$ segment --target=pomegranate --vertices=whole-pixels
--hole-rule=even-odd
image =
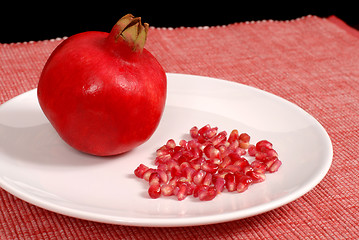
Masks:
[[[162,195],[167,196],[175,195],[179,201],[184,200],[187,196],[192,195],[202,201],[210,201],[226,189],[229,192],[236,192],[241,193],[247,190],[250,185],[265,181],[266,177],[265,173],[275,173],[283,163],[278,158],[278,154],[273,148],[273,144],[266,140],[263,140],[254,145],[250,143],[250,136],[246,133],[239,134],[238,130],[233,129],[227,139],[227,131],[218,132],[218,127],[212,127],[208,124],[199,129],[196,125],[190,129],[189,133],[192,139],[188,141],[180,139],[178,147],[173,139],[168,140],[166,144],[157,149],[155,163],[158,169],[150,168],[141,163],[133,172],[139,178],[143,179],[149,183],[148,195],[152,198],[158,198]]]
[[[145,142],[151,137],[158,125],[163,112],[166,98],[166,75],[161,65],[151,53],[144,48],[149,27],[147,23],[142,24],[140,19],[128,14],[121,18],[112,29],[110,33],[93,31],[76,34],[63,41],[53,52],[44,66],[38,85],[37,95],[39,103],[44,113],[63,140],[77,150],[94,155],[103,156],[116,155],[130,150]]]

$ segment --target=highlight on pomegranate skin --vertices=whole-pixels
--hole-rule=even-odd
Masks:
[[[223,191],[243,193],[253,184],[265,181],[266,177],[266,173],[272,173],[277,172],[282,163],[279,159],[277,153],[273,148],[273,144],[266,140],[259,141],[255,145],[250,143],[250,136],[246,133],[240,133],[235,129],[228,135],[226,131],[218,132],[218,127],[212,127],[208,124],[200,128],[195,126],[191,128],[189,132],[192,139],[188,141],[184,140],[179,140],[178,146],[173,139],[168,140],[166,144],[159,148],[156,152],[155,164],[158,168],[151,168],[141,163],[133,172],[139,178],[143,179],[149,183],[148,193],[151,198],[158,198],[161,196],[176,196],[179,201],[183,200],[190,195],[202,201],[208,201],[213,199]]]

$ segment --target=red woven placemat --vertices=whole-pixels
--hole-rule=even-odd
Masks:
[[[111,225],[92,222],[60,215],[29,204],[0,189],[0,239],[7,239],[182,239],[225,239],[258,238],[262,239],[279,238],[295,239],[314,238],[322,239],[335,238],[359,239],[359,233],[359,196],[357,188],[359,181],[359,152],[357,144],[359,137],[359,34],[335,17],[323,18],[309,16],[290,21],[267,21],[240,23],[217,27],[163,29],[151,28],[146,47],[156,56],[167,72],[174,72],[210,76],[247,84],[276,94],[298,105],[311,114],[323,125],[332,139],[334,151],[333,164],[324,180],[307,194],[295,201],[273,211],[249,218],[225,223],[203,226],[171,228],[148,228]],[[0,103],[35,87],[45,61],[51,52],[63,39],[14,44],[0,44]]]

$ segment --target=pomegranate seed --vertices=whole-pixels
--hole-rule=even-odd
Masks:
[[[266,166],[268,165],[260,161],[256,160],[251,163],[251,167],[255,169],[258,168],[256,169],[261,169],[265,171],[266,171],[268,167]]]
[[[202,170],[199,170],[193,177],[193,181],[196,185],[200,185],[202,182],[206,174],[206,172]]]
[[[211,139],[212,144],[215,146],[220,143],[224,140],[226,139],[226,135],[227,135],[226,131],[223,131],[219,133]]]
[[[202,189],[198,192],[198,196],[199,200],[204,201],[209,201],[215,198],[217,194],[217,190],[212,186],[204,189]]]
[[[143,178],[144,173],[150,168],[144,165],[145,164],[141,164],[135,169],[134,174],[139,178]]]
[[[149,184],[151,185],[158,184],[159,186],[160,182],[160,177],[158,172],[156,171],[155,171],[151,173],[149,179]]]
[[[267,157],[278,157],[278,156],[277,152],[273,149],[270,149],[266,151]]]
[[[253,181],[253,183],[257,183],[262,182],[264,181],[266,177],[264,173],[262,173],[254,171],[249,171],[245,174],[250,177],[251,177],[251,178]]]
[[[170,184],[163,184],[161,187],[161,192],[163,196],[169,196],[173,195],[174,186]]]
[[[204,135],[202,134],[207,131],[211,128],[209,124],[208,124],[204,126],[198,130],[198,132],[200,135]]]
[[[184,169],[190,167],[191,167],[190,163],[186,161],[185,161],[181,163],[179,167],[181,172],[183,172]]]
[[[236,138],[236,140],[232,141],[228,147],[228,150],[234,152],[232,151],[236,151],[236,150],[239,146],[239,142]],[[229,143],[229,140],[228,141]]]
[[[217,134],[218,129],[216,126],[215,128],[211,128],[204,132],[202,135],[205,139],[209,139],[213,137]]]
[[[246,133],[239,134],[237,129],[232,130],[228,138],[226,130],[219,132],[217,127],[212,127],[208,124],[200,128],[196,127],[192,127],[189,132],[192,139],[188,141],[183,139],[179,141],[177,146],[173,139],[169,139],[166,144],[156,150],[156,156],[154,162],[158,168],[153,169],[141,164],[133,171],[136,176],[149,182],[148,194],[152,198],[158,198],[160,195],[167,196],[175,195],[180,202],[190,195],[197,197],[202,201],[208,201],[214,198],[225,189],[229,192],[243,192],[247,190],[251,184],[257,183],[265,181],[266,173],[272,173],[278,171],[282,163],[278,158],[278,154],[269,141],[265,140],[260,141],[255,145],[250,143],[250,136]],[[256,158],[251,163],[247,160],[247,156]]]
[[[249,145],[248,150],[248,155],[253,157],[253,155],[254,157],[256,153],[256,149],[255,145]]]
[[[160,183],[167,183],[168,181],[168,176],[166,172],[167,171],[161,170],[158,168],[157,171],[159,177]]]
[[[206,172],[209,173],[216,173],[218,169],[218,165],[211,162],[209,161],[207,161],[201,165],[201,169]]]
[[[177,191],[176,195],[179,201],[180,201],[184,200],[187,196],[187,185],[186,183],[182,183],[179,187],[178,191]]]
[[[161,189],[160,184],[153,184],[149,186],[148,192],[149,196],[154,199],[159,198],[161,194]]]
[[[239,135],[238,139],[243,142],[248,143],[249,143],[250,139],[250,137],[247,133],[243,133]]]
[[[195,198],[198,197],[199,192],[204,191],[202,190],[208,189],[208,186],[202,185],[196,185],[198,186],[194,189],[193,194],[193,195]]]
[[[231,157],[230,158],[232,162],[239,161],[237,160],[242,160],[245,159],[241,156],[243,155],[241,155],[236,152],[233,152],[227,156]]]
[[[198,133],[199,135],[198,130],[199,129],[195,126],[191,128],[190,131],[190,136],[194,139],[198,138]]]
[[[235,175],[233,173],[229,173],[225,175],[225,181],[226,187],[229,192],[231,192],[235,191],[237,187],[236,184],[235,179]]]
[[[187,141],[185,140],[180,140],[179,145],[184,148],[187,146]]]
[[[210,186],[212,183],[212,175],[211,173],[207,173],[204,178],[202,184],[208,186]]]
[[[244,158],[242,158],[238,160],[233,163],[234,166],[237,166],[241,168],[242,169],[243,169],[248,166],[250,165],[248,161]]]
[[[208,144],[203,150],[203,151],[206,157],[207,156],[209,158],[211,158],[211,154],[213,157],[213,152],[215,149],[215,148],[212,144]]]
[[[158,165],[162,163],[165,163],[171,159],[171,155],[169,154],[162,154],[164,155],[157,156],[155,160],[155,164]]]
[[[223,169],[227,167],[227,166],[231,164],[232,160],[231,161],[230,157],[226,156],[226,158],[225,156],[222,162],[219,166],[219,169]]]
[[[263,141],[259,141],[256,145],[256,150],[262,152],[266,151],[264,150],[267,149],[272,149],[272,143],[270,143],[270,142],[266,140],[261,140]]]
[[[238,171],[241,171],[241,167],[237,165],[229,165],[225,168],[223,169],[226,170],[228,172],[234,173]]]
[[[174,149],[176,146],[176,144],[174,140],[172,139],[171,139],[167,141],[166,146],[167,148]]]
[[[217,194],[223,191],[223,190],[225,186],[225,179],[221,177],[217,177],[216,179],[215,177],[214,187],[216,188],[217,192]]]
[[[190,182],[192,182],[193,177],[196,173],[196,170],[194,168],[190,167],[186,167],[186,168],[182,170],[182,173],[185,178]]]
[[[234,129],[230,134],[228,140],[229,143],[233,143],[236,139],[237,140],[239,135],[238,130]]]
[[[235,189],[239,192],[243,192],[247,190],[249,186],[252,182],[253,181],[251,177],[244,175],[240,174],[242,175],[236,175],[237,179],[237,189]]]
[[[259,152],[257,151],[255,155],[255,159],[261,161],[265,161],[265,160],[267,156],[268,155],[264,152]]]
[[[149,181],[150,176],[154,171],[155,173],[155,170],[151,168],[148,169],[148,170],[144,172],[143,177],[144,180]]]
[[[187,186],[187,195],[192,195],[194,191],[194,189],[198,186],[192,182],[190,183],[188,183]]]
[[[275,160],[273,164],[272,164],[268,170],[271,174],[272,173],[278,171],[279,167],[283,164],[282,163],[278,158],[277,160]]]
[[[168,183],[170,185],[174,187],[176,186],[179,179],[179,177],[177,176],[173,176],[175,177],[172,177]]]
[[[159,157],[163,155],[171,154],[170,153],[170,151],[166,148],[168,147],[164,146],[160,148],[156,151],[156,156]]]
[[[250,142],[239,141],[239,147],[243,149],[248,149],[250,144],[248,143]]]

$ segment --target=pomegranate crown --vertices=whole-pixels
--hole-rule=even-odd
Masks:
[[[126,42],[127,42],[134,52],[138,52],[136,51],[142,52],[143,49],[147,38],[148,28],[149,30],[149,24],[145,23],[141,24],[141,20],[140,16],[135,18],[132,14],[128,14],[124,16],[115,24],[117,34],[115,36],[115,41],[117,42],[120,37]]]

